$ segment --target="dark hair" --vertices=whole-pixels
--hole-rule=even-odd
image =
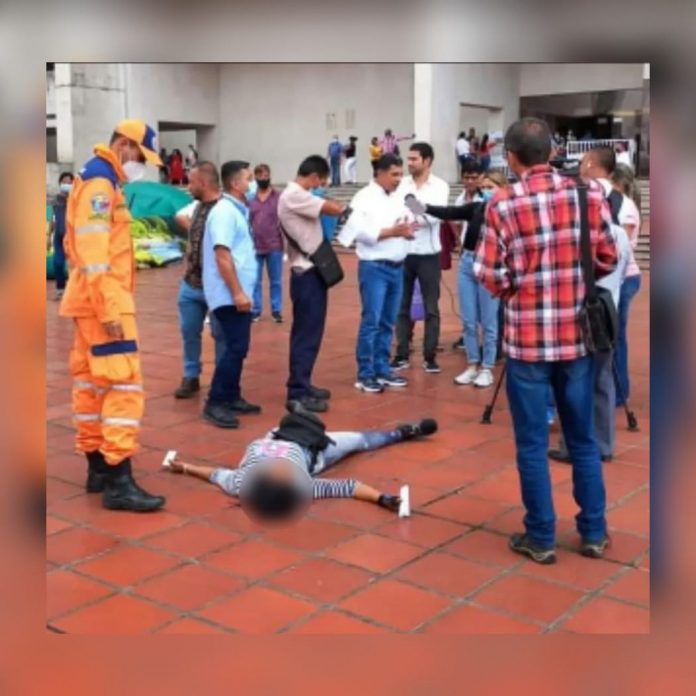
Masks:
[[[459,133],[458,138],[466,138],[466,133],[463,131]]]
[[[220,185],[220,177],[217,168],[213,162],[207,161],[198,161],[193,168],[192,166],[192,171],[197,170],[207,178],[210,183],[217,187]]]
[[[386,153],[374,162],[375,173],[379,171],[388,171],[392,166],[396,166],[400,167],[403,166],[403,162],[401,158],[394,154],[390,153]]]
[[[111,136],[109,143],[111,145],[113,145],[116,140],[120,138],[126,136],[122,136],[119,132],[114,131]]]
[[[74,176],[72,172],[63,172],[59,175],[58,184],[62,183],[64,179],[69,178],[72,183],[74,180]]]
[[[221,168],[221,179],[225,189],[228,189],[231,182],[241,171],[249,167],[249,162],[238,160],[232,160],[223,164]]]
[[[515,122],[507,129],[504,140],[505,149],[515,155],[522,165],[528,167],[548,162],[551,152],[551,135],[549,127],[545,121],[535,118],[528,117]]]
[[[489,138],[489,134],[487,133],[485,133],[482,137],[480,144],[480,146],[484,146],[488,142]]]
[[[429,143],[423,142],[416,142],[409,147],[409,151],[414,151],[419,153],[423,159],[430,159],[431,163],[434,161],[434,151],[432,147]]]
[[[469,160],[464,162],[461,168],[461,172],[462,176],[465,174],[472,174],[474,173],[479,175],[483,173],[483,168],[481,164],[477,161],[473,160]]]
[[[265,476],[258,476],[250,484],[248,489],[244,494],[242,502],[249,508],[249,512],[262,520],[275,521],[287,519],[291,517],[302,508],[304,502],[302,496],[297,487],[286,481],[277,481]]]
[[[614,150],[609,147],[593,147],[589,152],[592,154],[598,166],[602,168],[609,176],[613,173],[616,167],[616,156]]]
[[[266,164],[262,163],[259,163],[254,169],[254,174],[257,175],[263,172],[266,172],[270,173],[270,166]]]
[[[325,158],[320,155],[312,155],[304,159],[298,169],[297,176],[307,177],[316,174],[321,178],[328,177],[330,170],[329,165]]]

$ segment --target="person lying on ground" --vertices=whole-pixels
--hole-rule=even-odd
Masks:
[[[306,511],[312,500],[327,498],[351,498],[373,503],[397,513],[401,502],[399,497],[379,491],[355,479],[336,479],[314,478],[353,453],[371,451],[402,442],[418,439],[436,433],[438,426],[434,419],[424,419],[417,423],[400,425],[390,431],[326,432],[332,443],[314,458],[308,449],[294,442],[274,438],[274,431],[250,444],[238,468],[233,469],[188,463],[179,458],[174,458],[167,467],[172,473],[192,475],[217,485],[229,495],[239,498],[245,512],[252,518],[264,523],[275,523],[296,519]]]

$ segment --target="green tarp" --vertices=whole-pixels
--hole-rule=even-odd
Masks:
[[[171,218],[182,208],[189,204],[193,200],[188,192],[170,185],[154,182],[141,181],[126,184],[123,188],[129,210],[134,218],[154,217]]]

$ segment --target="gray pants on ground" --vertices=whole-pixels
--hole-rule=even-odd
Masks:
[[[595,353],[594,359],[595,363],[594,382],[594,421],[595,435],[602,457],[613,456],[615,444],[615,405],[616,401],[613,371],[613,351]],[[559,443],[559,450],[565,457],[569,454],[562,434]]]

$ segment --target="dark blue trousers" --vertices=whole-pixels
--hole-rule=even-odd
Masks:
[[[287,383],[288,399],[295,400],[308,396],[313,370],[317,359],[325,328],[327,309],[328,289],[314,268],[303,273],[290,272],[290,293],[293,306],[293,320],[290,339],[289,376]]]
[[[240,383],[244,360],[247,355],[250,343],[251,327],[252,316],[250,312],[239,312],[234,306],[228,305],[213,310],[224,338],[224,352],[216,366],[210,390],[208,401],[212,403],[222,404],[237,401],[241,396]]]

